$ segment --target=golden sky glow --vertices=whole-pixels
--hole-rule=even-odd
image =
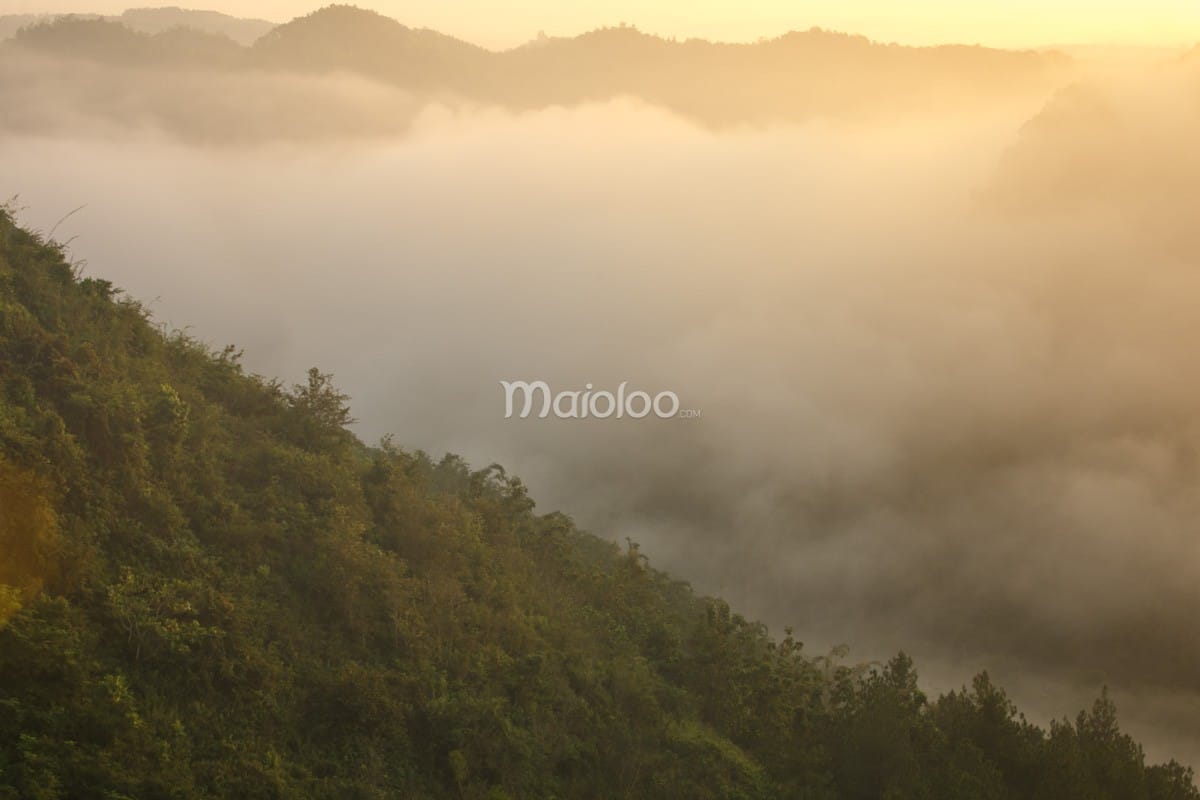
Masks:
[[[1014,47],[1053,44],[1103,44],[1178,45],[1200,41],[1200,0],[905,0],[617,0],[434,0],[360,0],[355,4],[379,11],[408,25],[434,28],[489,47],[510,47],[532,38],[540,29],[552,35],[568,35],[623,21],[655,34],[728,40],[749,40],[815,26],[864,34],[876,40],[920,44],[955,42]],[[285,0],[162,0],[162,4],[176,4],[283,21],[317,8],[321,3]],[[127,7],[158,5],[154,0],[133,3],[110,0],[0,0],[0,13],[87,12],[117,13]]]

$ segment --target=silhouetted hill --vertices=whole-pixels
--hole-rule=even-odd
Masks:
[[[325,139],[350,136],[391,136],[404,134],[418,110],[415,100],[399,90],[366,78],[263,69],[253,65],[249,50],[222,36],[179,27],[154,35],[135,32],[110,20],[65,18],[24,29],[18,38],[0,47],[0,131],[28,134],[61,133],[124,137],[132,130],[164,133],[189,142],[216,143]]]
[[[118,17],[119,21],[138,31],[152,34],[165,32],[173,28],[187,28],[206,33],[224,36],[240,44],[249,45],[276,26],[273,22],[253,18],[241,18],[209,10],[195,10],[176,7],[127,9]]]
[[[861,114],[973,102],[1021,91],[1066,63],[1060,55],[960,47],[913,48],[873,43],[863,37],[812,30],[754,44],[723,44],[697,40],[678,42],[646,34],[630,27],[604,28],[575,37],[548,39],[503,52],[489,52],[435,32],[411,30],[388,18],[347,6],[332,6],[278,28],[254,46],[265,63],[281,68],[350,69],[409,90],[434,89],[458,93],[474,100],[526,108],[634,96],[714,124],[827,115]]]
[[[969,47],[914,48],[875,43],[861,37],[814,29],[752,44],[727,44],[696,40],[676,42],[644,34],[630,28],[614,28],[508,52],[494,74],[504,76],[492,90],[519,105],[532,106],[547,102],[564,103],[626,95],[637,96],[715,125],[804,119],[815,116],[865,116],[976,105],[1029,90],[1036,83],[1048,81],[1068,62],[1060,56]]]
[[[1074,84],[1060,91],[1023,127],[1019,139],[1003,157],[989,192],[992,201],[1032,214],[1085,207],[1108,209],[1139,220],[1176,242],[1186,233],[1191,252],[1200,254],[1200,238],[1195,237],[1190,211],[1200,200],[1200,157],[1192,143],[1200,139],[1200,107],[1196,103],[1196,86],[1200,84],[1200,60],[1185,56],[1149,66],[1135,76],[1100,78]]]
[[[279,68],[321,72],[346,70],[377,78],[411,89],[461,88],[473,81],[487,68],[487,56],[494,56],[483,49],[431,30],[409,28],[390,18],[350,6],[333,5],[277,27],[255,44],[253,50],[256,63]]]
[[[389,18],[349,6],[330,6],[273,29],[241,52],[197,38],[178,51],[163,40],[118,30],[112,21],[63,20],[33,29],[0,47],[0,59],[18,52],[125,65],[145,63],[224,66],[237,63],[256,74],[355,75],[404,92],[418,103],[433,98],[448,104],[496,105],[519,110],[631,97],[666,108],[712,127],[817,118],[866,118],[937,112],[956,112],[1049,91],[1062,83],[1069,60],[1057,54],[954,46],[921,48],[875,43],[864,38],[814,29],[752,44],[723,44],[699,40],[675,41],[645,34],[629,27],[607,28],[574,37],[541,40],[508,51],[492,52],[434,31],[409,28]],[[140,93],[144,83],[120,78],[110,90],[125,111],[162,100],[166,91]],[[161,108],[143,108],[143,117],[169,117]],[[97,80],[86,73],[79,81]]]
[[[16,36],[17,31],[24,27],[51,20],[52,16],[39,14],[9,14],[0,16],[0,41]]]
[[[176,7],[151,8],[128,9],[118,16],[109,16],[89,14],[75,15],[31,14],[0,15],[0,40],[12,37],[22,28],[41,23],[48,23],[65,16],[87,19],[104,19],[120,22],[136,32],[153,34],[165,32],[173,28],[188,28],[204,33],[225,36],[242,45],[248,45],[275,26],[266,20],[240,18],[213,11],[184,9]]]
[[[68,16],[20,29],[9,48],[25,48],[41,54],[76,60],[89,59],[117,65],[144,67],[170,65],[215,68],[225,68],[244,60],[244,49],[227,37],[190,28],[170,28],[153,35],[135,31],[124,24],[107,19]]]

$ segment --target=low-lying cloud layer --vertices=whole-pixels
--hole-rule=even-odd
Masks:
[[[150,134],[137,138],[12,135],[0,140],[0,187],[20,193],[26,220],[46,230],[71,207],[87,205],[57,230],[89,268],[147,301],[159,318],[218,345],[238,343],[254,371],[297,379],[310,364],[335,372],[370,439],[391,431],[407,446],[460,452],[480,464],[498,460],[528,480],[543,509],[563,508],[601,536],[636,539],[655,562],[775,625],[791,624],[817,649],[845,642],[863,659],[908,648],[944,687],[986,666],[1044,715],[1070,713],[1106,682],[1143,713],[1129,725],[1159,752],[1197,760],[1200,651],[1193,618],[1200,596],[1200,419],[1193,343],[1200,340],[1200,241],[1180,223],[1127,209],[1171,205],[1161,186],[1120,183],[1105,203],[1087,202],[1037,164],[1061,164],[1053,149],[1103,153],[1114,141],[1096,119],[1052,105],[1040,123],[1018,131],[1035,108],[861,125],[810,124],[715,134],[636,102],[618,102],[521,114],[415,110],[405,140],[207,149]],[[697,420],[504,420],[501,380],[545,380],[557,389],[630,387],[675,391]],[[1151,113],[1185,129],[1196,124],[1192,109],[1165,103],[1128,121],[1161,131]],[[1187,156],[1162,149],[1136,156],[1170,172]],[[1122,93],[1100,93],[1106,109],[1125,115]]]

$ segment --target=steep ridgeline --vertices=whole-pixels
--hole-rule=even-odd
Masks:
[[[1107,696],[1076,718],[1043,730],[1026,723],[985,675],[968,689],[931,700],[918,689],[913,663],[902,655],[874,670],[806,656],[791,635],[781,640],[648,565],[633,545],[624,551],[578,530],[562,514],[537,515],[521,483],[497,467],[474,471],[452,455],[439,461],[386,444],[370,449],[348,433],[346,399],[315,369],[307,385],[291,388],[243,372],[233,349],[215,353],[182,334],[167,334],[104,280],[79,277],[60,251],[1,214],[0,219],[0,798],[674,798],[1012,798],[1148,800],[1198,798],[1190,772],[1177,765],[1147,766],[1138,745],[1120,732]]]

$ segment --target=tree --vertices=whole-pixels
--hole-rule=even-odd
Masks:
[[[334,386],[332,374],[321,372],[316,366],[308,369],[308,383],[295,385],[288,399],[291,408],[296,416],[298,431],[302,444],[311,449],[319,449],[325,446],[347,440],[346,427],[356,422],[349,409],[349,397]]]

